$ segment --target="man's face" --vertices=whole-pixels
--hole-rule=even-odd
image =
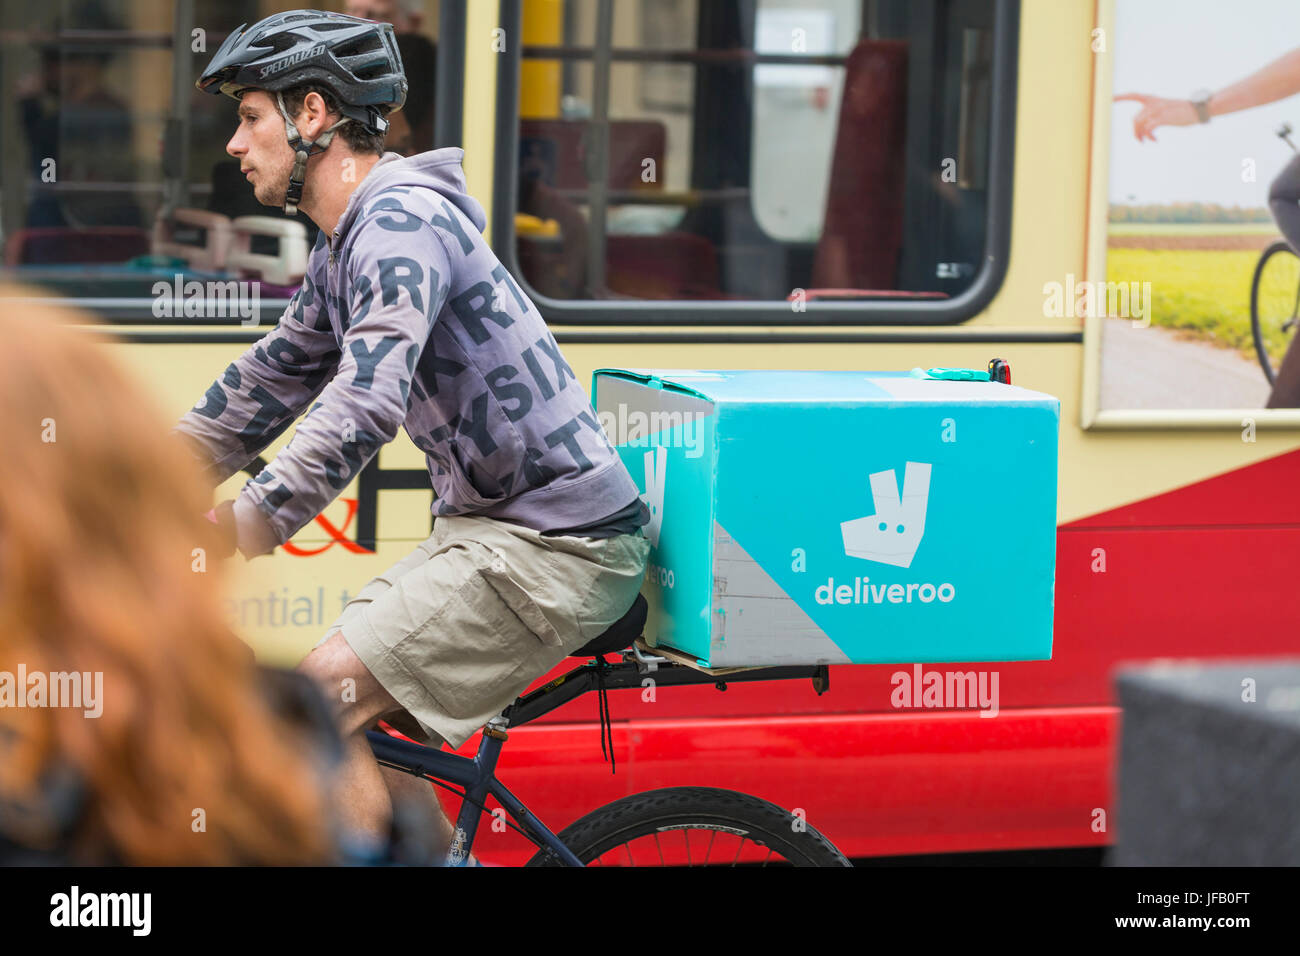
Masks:
[[[259,90],[248,90],[241,98],[238,110],[239,121],[235,134],[227,144],[226,151],[240,161],[241,170],[252,184],[256,201],[267,206],[283,206],[295,156],[287,141],[284,119],[269,93]]]

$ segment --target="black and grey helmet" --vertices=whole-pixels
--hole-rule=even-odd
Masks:
[[[313,10],[297,10],[271,15],[250,27],[242,25],[228,36],[195,84],[198,89],[213,93],[225,93],[237,99],[249,88],[272,92],[286,123],[286,135],[298,158],[291,175],[285,211],[293,215],[300,200],[307,157],[328,147],[336,128],[349,120],[381,135],[389,127],[382,108],[395,112],[404,104],[408,87],[392,25],[336,13]],[[311,82],[328,88],[339,102],[343,117],[311,143],[303,140],[285,107],[281,91]]]

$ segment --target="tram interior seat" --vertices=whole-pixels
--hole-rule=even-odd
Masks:
[[[150,250],[153,256],[180,259],[191,269],[209,272],[224,271],[231,240],[231,220],[222,214],[200,209],[182,207],[168,211],[160,209],[155,219]]]
[[[521,119],[520,127],[521,173],[539,178],[553,188],[582,190],[588,186],[587,147],[588,121],[560,119]],[[609,158],[607,183],[610,189],[660,191],[662,187],[666,146],[666,128],[662,122],[649,120],[610,120],[609,125]],[[648,183],[642,179],[643,164],[646,159],[654,160],[655,178]]]
[[[33,227],[16,230],[6,240],[3,260],[7,266],[50,264],[99,264],[122,263],[136,256],[147,254],[150,249],[150,232],[142,228],[127,226],[99,226],[78,228],[61,226],[57,227]]]
[[[721,299],[719,263],[714,247],[704,238],[681,230],[657,234],[606,234],[606,276],[602,288],[589,292],[595,296],[627,296],[650,299]],[[520,124],[520,174],[545,188],[545,202],[574,204],[562,191],[588,189],[587,120],[523,119]],[[609,127],[608,189],[617,192],[662,193],[665,175],[666,127],[662,122],[650,120],[612,120]],[[566,298],[581,294],[588,288],[585,275],[569,275],[576,263],[585,264],[586,233],[574,229],[555,237],[517,236],[520,267],[532,287],[545,294]],[[537,202],[542,194],[535,189],[520,189],[521,213],[539,214],[528,205]],[[653,161],[653,179],[646,181],[647,161]]]
[[[861,39],[846,59],[844,90],[832,158],[823,231],[816,248],[809,299],[822,298],[869,297],[887,291],[896,299],[903,230],[903,211],[905,184],[907,79],[907,41]]]
[[[718,259],[713,245],[703,237],[683,231],[672,231],[657,235],[622,235],[609,237],[606,264],[606,287],[615,292],[644,299],[719,299],[725,297],[721,291]]]

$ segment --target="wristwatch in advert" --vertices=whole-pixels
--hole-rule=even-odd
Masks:
[[[1208,90],[1203,89],[1197,91],[1192,94],[1191,99],[1192,104],[1196,111],[1199,122],[1203,124],[1208,123],[1211,117],[1208,104],[1213,94]]]

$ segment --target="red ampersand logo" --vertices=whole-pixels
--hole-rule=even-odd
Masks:
[[[287,554],[301,557],[314,556],[330,549],[336,544],[340,544],[350,552],[358,554],[373,554],[374,552],[345,537],[345,533],[357,511],[358,499],[341,499],[347,506],[348,510],[342,529],[336,527],[321,514],[314,519],[332,539],[321,547],[309,550],[297,546],[290,542],[284,542],[283,547]]]

